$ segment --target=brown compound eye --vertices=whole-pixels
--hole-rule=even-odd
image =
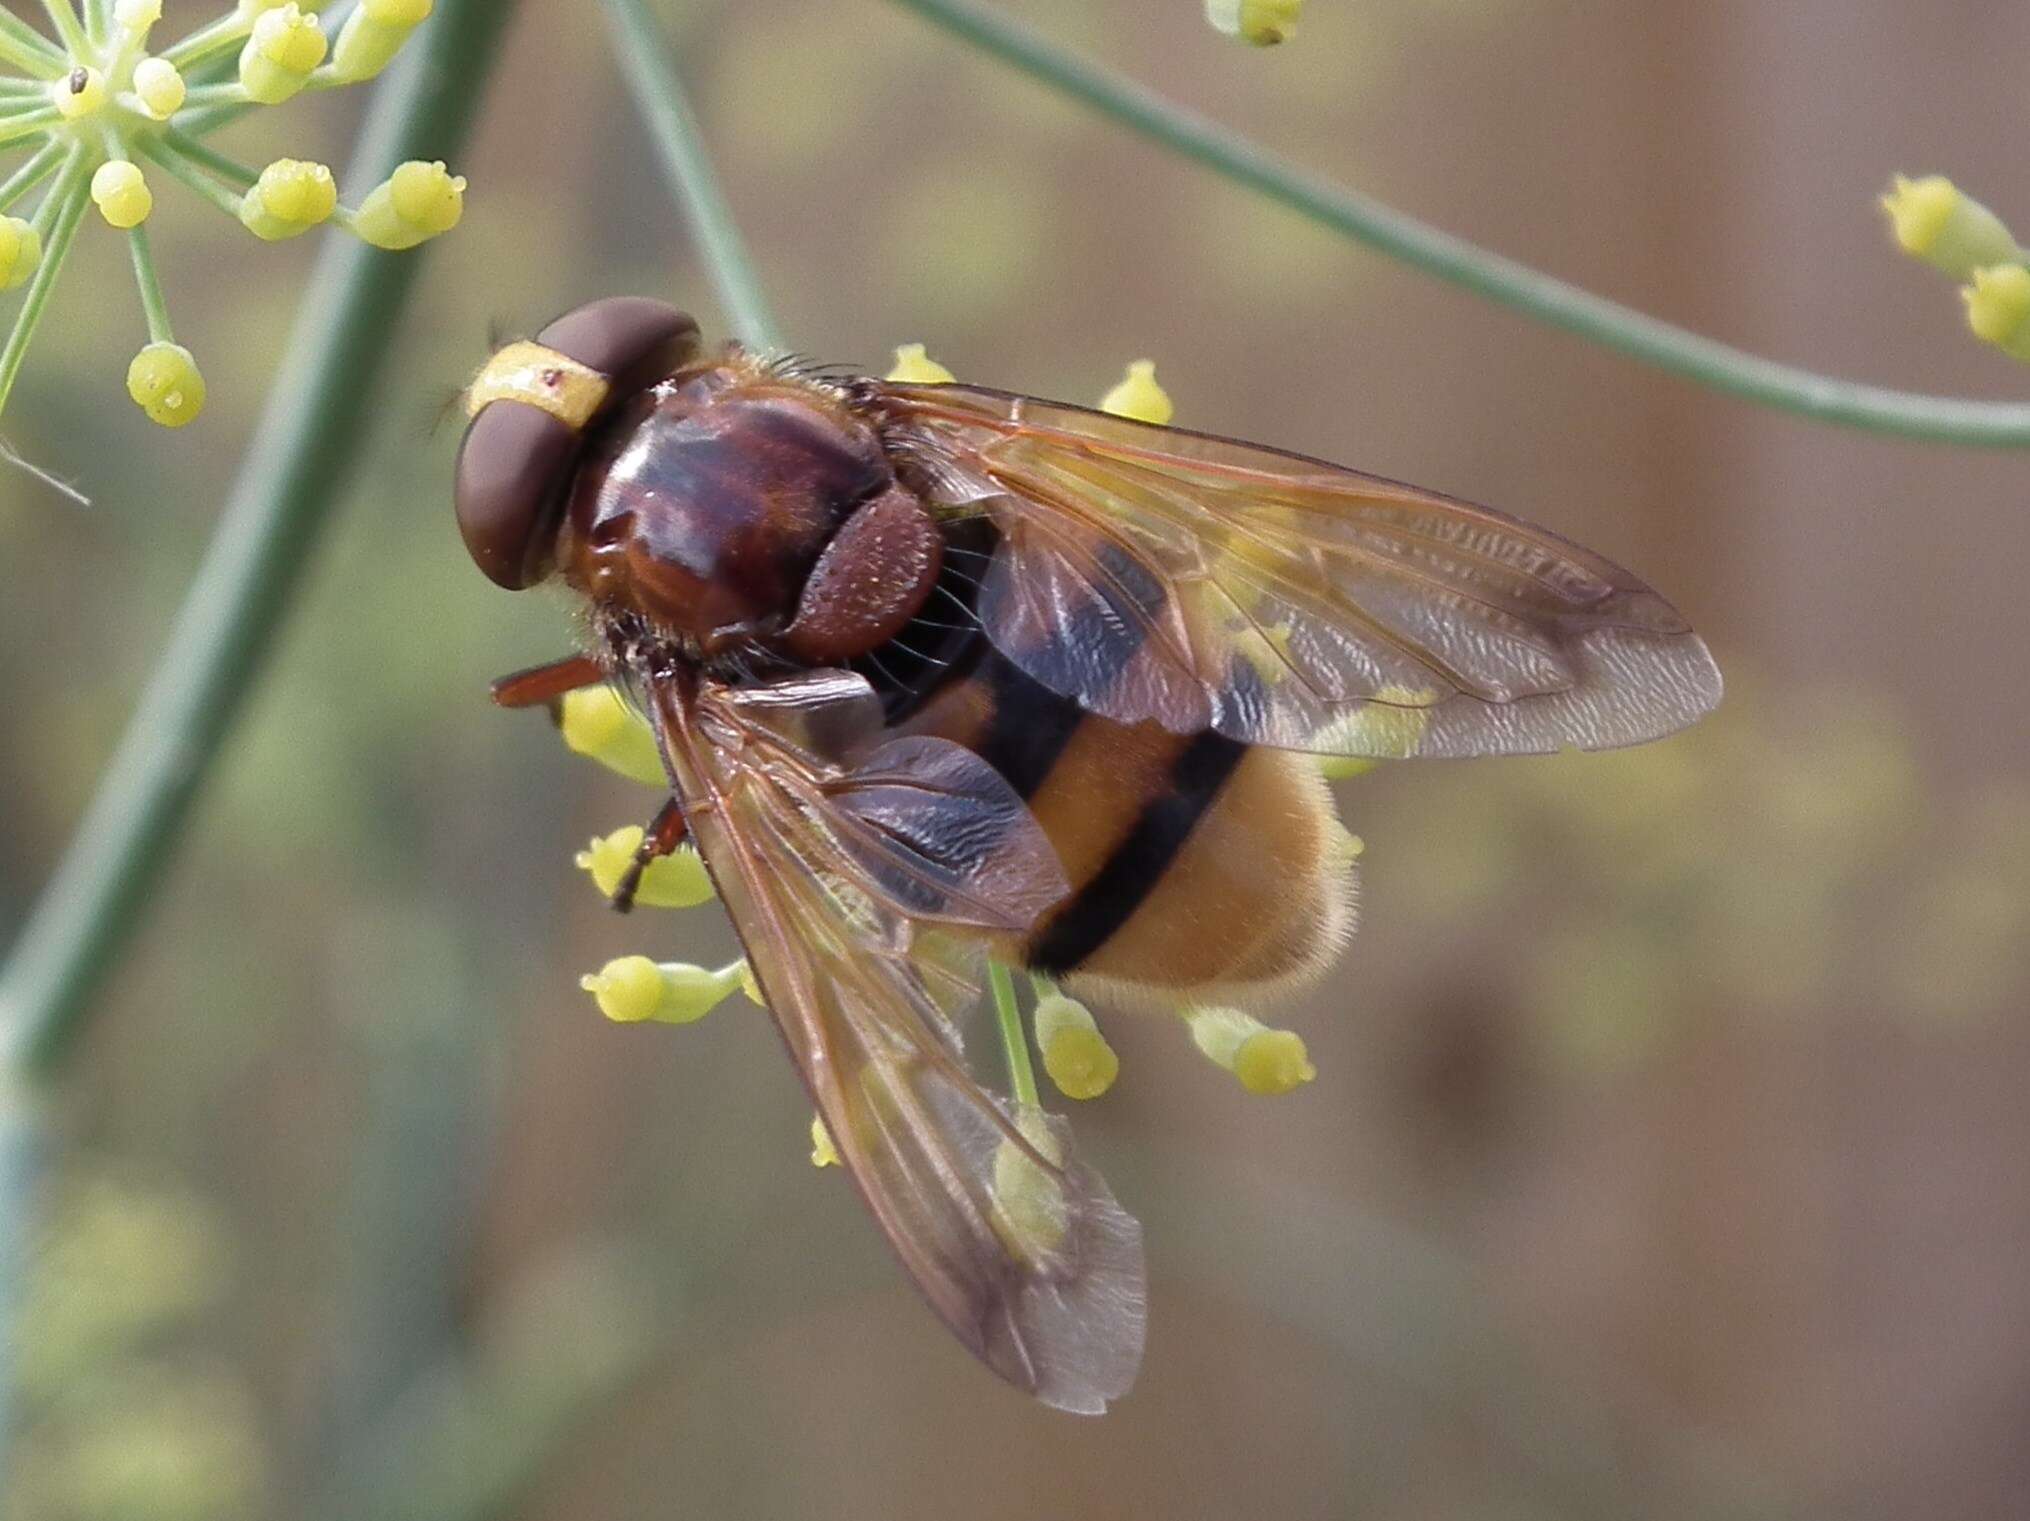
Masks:
[[[475,562],[489,578],[507,589],[524,589],[547,576],[553,535],[586,428],[602,412],[680,369],[700,348],[696,320],[665,303],[646,298],[620,297],[591,302],[550,323],[531,345],[510,345],[482,374],[520,376],[516,393],[487,401],[467,428],[456,470],[455,510],[462,537]],[[580,371],[580,381],[543,369],[539,350],[548,350],[604,381],[603,389]],[[580,384],[587,403],[572,412],[563,404]]]
[[[699,352],[699,326],[691,316],[665,303],[648,298],[614,297],[588,303],[551,322],[534,340],[610,379],[612,401],[623,400],[671,375]]]
[[[560,419],[530,404],[500,399],[487,405],[469,424],[461,447],[455,475],[454,504],[461,535],[476,564],[493,582],[509,590],[524,589],[544,578],[559,505],[574,469],[582,434]]]

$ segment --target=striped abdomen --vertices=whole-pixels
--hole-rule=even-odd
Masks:
[[[1026,799],[1057,851],[1073,891],[1025,940],[1003,953],[1037,971],[1172,992],[1244,996],[1302,979],[1318,970],[1345,934],[1349,921],[1348,882],[1335,858],[1337,829],[1326,789],[1306,759],[1242,745],[1211,732],[1177,736],[1150,723],[1126,726],[1093,716],[1034,682],[976,635],[965,653],[915,700],[899,728],[951,738],[980,754]]]

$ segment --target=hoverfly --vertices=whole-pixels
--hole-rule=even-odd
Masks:
[[[588,605],[589,652],[499,682],[497,700],[518,707],[604,680],[628,688],[654,729],[671,788],[616,903],[654,857],[694,840],[749,955],[752,972],[842,1161],[907,1272],[953,1333],[999,1375],[1055,1407],[1095,1413],[1129,1387],[1141,1357],[1145,1302],[1140,1231],[1053,1123],[1042,1133],[967,1074],[955,1026],[981,956],[1148,999],[1256,1002],[1319,976],[1349,931],[1350,882],[1315,754],[1395,754],[1363,716],[1414,714],[1417,755],[1460,756],[1628,746],[1679,730],[1717,704],[1721,679],[1704,645],[1667,601],[1624,569],[1549,532],[1469,503],[1286,452],[966,384],[891,384],[703,346],[693,319],[658,302],[620,297],[587,305],[493,356],[474,383],[456,477],[457,521],[480,570],[510,590],[559,578]],[[1011,1221],[996,1176],[1012,1153],[1050,1182],[1049,1220]]]

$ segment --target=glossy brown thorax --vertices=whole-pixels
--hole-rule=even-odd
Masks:
[[[894,474],[877,432],[824,389],[735,361],[680,373],[621,405],[587,441],[558,532],[555,565],[568,582],[608,611],[632,611],[709,655],[743,643],[769,645],[795,620],[802,593],[829,542],[857,509],[895,488]]]

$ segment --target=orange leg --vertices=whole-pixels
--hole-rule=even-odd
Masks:
[[[604,668],[593,657],[576,655],[503,676],[492,684],[491,692],[494,703],[507,708],[522,708],[549,703],[568,692],[601,683],[606,679]]]

